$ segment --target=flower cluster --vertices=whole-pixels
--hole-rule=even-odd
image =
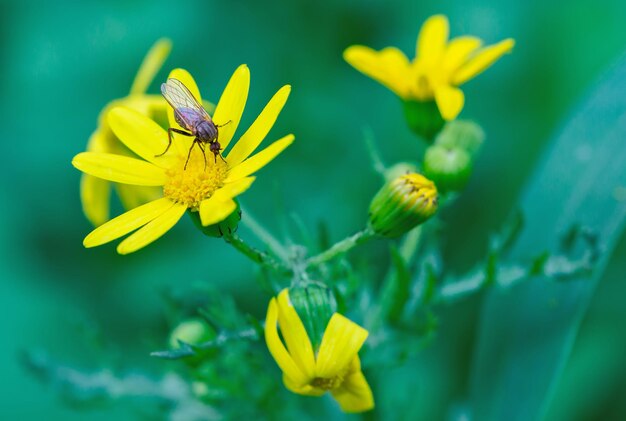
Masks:
[[[448,40],[448,21],[443,15],[430,17],[423,25],[418,38],[415,58],[412,62],[396,48],[388,47],[379,52],[364,46],[352,46],[345,50],[344,57],[352,66],[388,87],[403,100],[405,115],[411,128],[430,142],[419,164],[401,163],[386,169],[380,160],[385,183],[370,201],[367,224],[363,230],[330,247],[316,256],[286,257],[258,251],[233,234],[240,217],[238,197],[252,186],[256,173],[292,144],[295,135],[288,134],[255,153],[273,127],[291,92],[289,84],[281,87],[246,131],[234,141],[248,97],[250,73],[246,65],[238,66],[215,106],[203,101],[195,81],[186,70],[178,68],[169,72],[169,79],[187,88],[191,103],[204,104],[207,114],[201,113],[202,122],[215,125],[215,137],[203,140],[184,118],[190,108],[180,108],[160,96],[145,94],[146,90],[172,48],[168,40],[159,41],[148,54],[127,97],[113,101],[101,113],[98,127],[89,140],[87,151],[76,155],[71,163],[82,172],[81,197],[85,214],[95,228],[83,240],[84,247],[95,247],[128,235],[116,248],[121,255],[135,252],[163,236],[187,213],[204,234],[217,235],[227,233],[226,240],[252,260],[290,278],[291,285],[270,299],[265,322],[264,334],[267,347],[282,372],[285,388],[299,395],[318,396],[330,393],[344,412],[363,412],[374,408],[373,392],[363,373],[358,353],[365,346],[372,324],[361,327],[337,311],[336,292],[321,281],[312,283],[310,274],[323,276],[331,272],[324,264],[372,237],[399,237],[411,231],[419,238],[418,226],[434,216],[449,194],[461,191],[469,179],[474,157],[484,139],[482,128],[473,122],[455,120],[464,106],[465,98],[460,86],[486,69],[514,47],[512,38],[484,48],[480,39],[468,35]],[[170,336],[172,347],[185,346],[193,353],[193,345],[220,339],[218,332],[198,318],[191,318],[179,324]],[[109,221],[109,200],[111,184],[115,185],[127,211]],[[391,299],[406,303],[409,292],[396,292],[393,285],[386,289],[384,308]],[[399,304],[393,311],[397,316],[403,312]],[[258,237],[272,237],[266,232]],[[417,249],[417,243],[407,249]]]

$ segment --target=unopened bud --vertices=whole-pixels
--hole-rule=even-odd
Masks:
[[[466,184],[471,174],[472,168],[472,160],[470,154],[465,150],[457,147],[449,148],[437,145],[428,148],[425,154],[424,161],[424,174],[435,182],[438,189],[442,192],[447,192],[460,191]]]
[[[297,286],[289,288],[289,299],[305,327],[314,349],[318,349],[321,343],[323,335],[332,315],[337,311],[336,301],[332,290],[321,284],[310,283],[305,286]]]
[[[465,150],[472,156],[476,154],[485,139],[485,134],[482,128],[477,124],[468,120],[455,120],[447,123],[443,129],[437,136],[435,140],[435,144],[449,149],[459,148]]]
[[[400,162],[390,167],[385,170],[384,175],[386,181],[390,181],[400,176],[405,175],[409,173],[414,173],[418,171],[418,167],[414,164],[407,162]]]
[[[383,186],[372,200],[369,210],[369,224],[377,234],[389,237],[397,237],[407,232],[428,219],[436,212],[438,204],[438,194],[434,183],[422,175],[415,173],[409,173],[395,178]]]
[[[179,341],[187,344],[194,345],[209,341],[215,338],[215,331],[203,320],[195,318],[185,320],[176,326],[172,331],[170,335],[169,341],[171,348],[179,348]]]

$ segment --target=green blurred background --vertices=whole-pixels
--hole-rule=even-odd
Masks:
[[[0,302],[3,314],[0,350],[0,415],[3,419],[102,420],[130,416],[123,406],[86,412],[68,408],[49,387],[41,384],[19,365],[20,351],[43,348],[60,360],[90,367],[108,364],[95,358],[85,344],[99,335],[129,363],[156,366],[147,353],[164,345],[163,308],[159,292],[166,286],[182,287],[207,281],[234,294],[242,306],[261,318],[268,300],[253,284],[253,266],[218,240],[206,240],[186,219],[159,242],[131,256],[117,256],[113,245],[85,251],[81,240],[91,228],[82,214],[78,194],[79,173],[69,165],[73,155],[83,150],[102,107],[113,98],[124,96],[145,53],[155,40],[166,35],[173,40],[174,50],[151,89],[153,93],[172,67],[185,67],[193,73],[205,98],[215,101],[236,65],[247,62],[253,79],[242,127],[250,123],[275,91],[286,82],[293,85],[293,93],[270,137],[276,138],[293,131],[297,142],[261,174],[257,183],[243,198],[244,205],[271,230],[280,234],[284,208],[299,215],[313,229],[323,219],[336,240],[362,227],[368,202],[380,182],[369,163],[362,137],[363,127],[372,128],[387,162],[415,159],[423,149],[404,125],[399,101],[383,87],[357,73],[342,60],[342,49],[356,42],[378,48],[394,44],[412,56],[419,25],[432,13],[449,15],[452,36],[472,33],[491,43],[511,36],[518,42],[514,52],[464,88],[467,100],[462,117],[476,119],[487,131],[487,141],[467,191],[445,216],[445,262],[453,272],[467,269],[484,254],[490,234],[505,221],[544,147],[594,82],[626,48],[626,5],[623,1],[521,2],[454,1],[365,1],[343,0],[325,3],[310,1],[214,1],[0,2],[1,111],[7,118],[0,129],[4,142]],[[622,241],[594,298],[549,414],[550,419],[625,419],[626,361],[626,332],[618,321],[626,316],[623,302],[626,241]],[[480,296],[444,312],[438,338],[410,369],[417,388],[398,391],[399,419],[445,419],[454,415],[455,404],[466,397]],[[383,271],[386,260],[374,263]],[[408,369],[390,375],[407,375]]]

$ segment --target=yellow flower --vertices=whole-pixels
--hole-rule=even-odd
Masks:
[[[115,106],[126,106],[152,118],[166,119],[168,105],[160,95],[149,95],[145,94],[148,87],[166,59],[171,49],[171,42],[167,39],[160,39],[153,46],[144,59],[135,78],[128,96],[114,100],[105,106],[99,116],[97,128],[90,137],[87,146],[87,151],[93,152],[112,153],[132,155],[119,141],[111,129],[106,118],[107,113]],[[111,186],[110,182],[84,173],[81,178],[80,194],[83,210],[87,218],[94,226],[98,226],[109,220],[110,210],[109,206]],[[156,187],[134,186],[119,184],[115,184],[117,192],[125,208],[130,209],[158,197],[159,191]]]
[[[288,389],[297,394],[312,396],[320,396],[329,391],[337,401],[344,412],[362,412],[374,408],[374,402],[371,390],[361,370],[358,353],[369,333],[364,329],[338,313],[333,314],[325,329],[319,349],[314,349],[303,323],[290,300],[288,290],[284,289],[276,298],[272,298],[268,308],[265,327],[265,337],[268,348],[283,373],[283,382]],[[279,325],[285,345],[278,334],[277,324]]]
[[[168,143],[167,131],[141,113],[126,107],[115,107],[108,114],[108,124],[124,145],[142,159],[101,152],[87,152],[76,155],[72,162],[75,167],[90,175],[118,183],[142,186],[157,186],[162,188],[160,198],[133,209],[98,227],[85,238],[83,243],[85,247],[94,247],[111,241],[137,230],[118,245],[117,250],[120,254],[129,254],[156,240],[177,223],[187,209],[199,213],[202,224],[206,226],[220,222],[229,216],[237,207],[234,198],[249,188],[255,178],[250,176],[268,163],[293,142],[294,136],[290,134],[275,142],[260,152],[250,156],[269,132],[288,98],[291,88],[288,84],[279,89],[254,122],[235,144],[224,159],[204,155],[197,146],[193,148],[185,171],[184,167],[193,138],[174,134],[172,145],[164,155],[158,156],[165,150]],[[241,65],[233,74],[216,107],[213,120],[219,127],[219,142],[224,149],[228,146],[240,121],[248,95],[250,76],[247,66]],[[200,95],[195,82],[187,71],[175,68],[168,77],[179,79],[199,101]],[[173,109],[167,110],[170,127],[181,128],[175,121]]]
[[[411,62],[398,48],[388,47],[378,52],[366,46],[351,46],[344,51],[344,59],[359,71],[383,84],[403,99],[423,102],[435,100],[442,117],[447,121],[455,119],[464,106],[464,94],[458,87],[487,69],[504,54],[511,51],[515,43],[513,39],[507,39],[495,44],[481,48],[483,42],[478,38],[471,36],[461,36],[448,41],[449,26],[447,18],[442,15],[436,15],[429,18],[422,26],[417,41],[415,59]]]

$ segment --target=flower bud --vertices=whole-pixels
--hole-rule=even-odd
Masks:
[[[435,140],[435,144],[449,149],[459,148],[468,152],[471,156],[475,155],[485,139],[485,134],[482,128],[477,124],[471,121],[465,120],[456,120],[447,123],[441,132],[437,136]]]
[[[424,161],[424,174],[435,182],[438,189],[442,192],[460,191],[466,185],[472,170],[472,162],[470,154],[465,150],[458,147],[448,148],[437,145],[433,145],[426,150]]]
[[[324,332],[332,315],[337,311],[337,304],[332,290],[323,285],[315,283],[309,283],[305,286],[297,286],[289,288],[289,299],[303,323],[311,341],[313,349],[317,349],[321,343]]]
[[[241,212],[239,204],[237,200],[235,200],[237,204],[237,208],[224,220],[216,224],[205,226],[203,226],[200,217],[199,212],[190,211],[188,212],[195,226],[206,235],[212,237],[221,237],[227,234],[233,233],[237,230],[238,224],[241,219]]]
[[[385,170],[384,175],[386,181],[390,181],[400,176],[405,175],[409,173],[414,173],[418,171],[418,167],[415,164],[407,162],[401,162],[396,164]]]
[[[419,101],[407,100],[403,102],[405,118],[409,127],[414,133],[430,142],[431,142],[437,133],[441,130],[446,121],[442,117],[435,101]]]
[[[371,227],[377,234],[389,237],[396,237],[402,235],[416,226],[424,222],[436,212],[438,202],[437,189],[432,181],[417,173],[410,173],[395,178],[383,186],[372,200],[369,210],[369,222]]]
[[[169,338],[169,343],[172,348],[179,348],[179,341],[192,345],[194,345],[209,341],[215,338],[215,331],[203,320],[195,318],[185,320],[176,326],[172,331]]]

